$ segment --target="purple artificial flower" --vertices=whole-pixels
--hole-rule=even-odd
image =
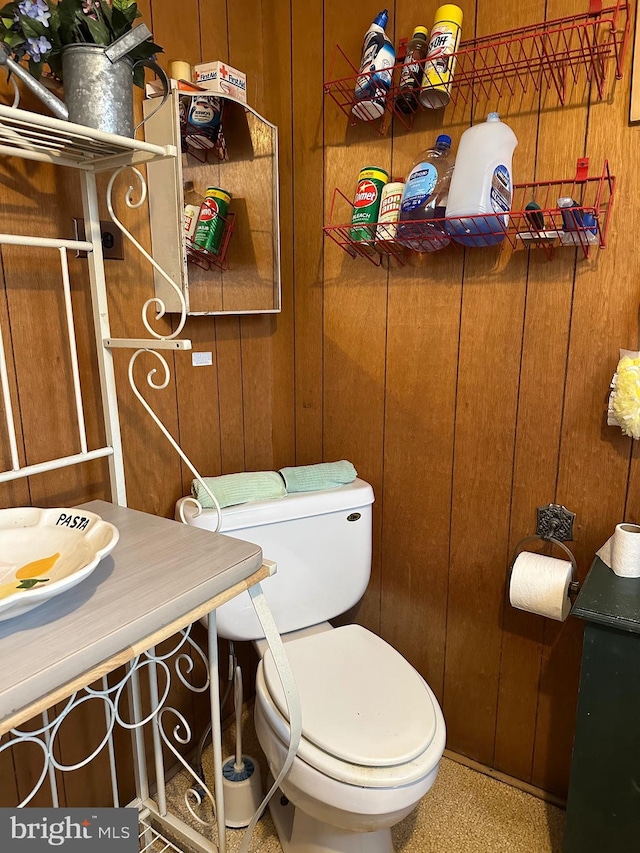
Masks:
[[[51,16],[47,3],[43,0],[22,0],[17,7],[20,13],[37,21],[47,27],[49,26],[48,21]]]
[[[52,44],[47,40],[45,36],[41,36],[38,38],[27,38],[28,46],[28,52],[32,60],[38,62],[44,54],[52,48]]]

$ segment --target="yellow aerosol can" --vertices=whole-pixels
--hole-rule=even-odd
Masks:
[[[434,24],[431,31],[425,64],[422,88],[419,96],[421,104],[426,108],[437,109],[446,106],[449,102],[455,67],[455,53],[458,49],[460,41],[463,13],[459,6],[447,4],[437,8]]]

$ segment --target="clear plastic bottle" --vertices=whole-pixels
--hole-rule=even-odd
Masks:
[[[497,113],[490,113],[485,122],[469,128],[462,134],[456,160],[456,167],[451,183],[446,213],[447,219],[447,230],[456,242],[469,246],[488,246],[501,243],[505,235],[512,203],[512,156],[518,140],[510,127],[501,121]]]
[[[384,113],[386,100],[391,84],[393,67],[395,60],[395,50],[391,41],[385,33],[385,28],[388,21],[388,10],[385,9],[378,14],[365,34],[364,38],[359,76],[356,81],[355,94],[356,102],[352,108],[352,112],[357,118],[366,121],[378,118]]]
[[[434,147],[421,152],[414,162],[407,177],[401,204],[396,240],[403,245],[418,252],[437,251],[449,245],[450,239],[441,222],[428,222],[444,217],[451,177],[454,169],[454,159],[451,153],[451,138],[444,134],[437,137]]]

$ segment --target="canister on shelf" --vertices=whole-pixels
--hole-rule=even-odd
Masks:
[[[187,180],[183,184],[184,198],[183,225],[185,236],[188,241],[193,242],[198,218],[202,202],[202,198],[196,191],[193,181]]]
[[[350,228],[350,239],[356,242],[375,242],[375,225],[377,221],[380,208],[382,188],[387,184],[389,176],[386,171],[378,167],[369,166],[361,170],[359,174],[357,187],[353,205],[352,225],[357,227]]]
[[[204,200],[200,209],[193,242],[199,247],[214,254],[219,252],[230,202],[232,197],[230,193],[218,187],[209,187],[206,191]]]
[[[200,210],[199,206],[191,204],[187,204],[184,208],[183,220],[185,237],[190,241],[194,240],[195,233]]]
[[[449,103],[456,62],[455,53],[458,49],[460,41],[463,12],[457,5],[447,4],[437,8],[434,24],[430,34],[429,43],[424,69],[422,89],[420,93],[420,102],[425,107],[433,109],[442,108]]]
[[[186,138],[187,143],[194,147],[207,149],[215,147],[222,131],[222,125],[223,101],[218,97],[198,94],[197,96],[188,96],[187,107],[188,111],[186,124],[182,127],[182,131]],[[180,101],[186,100],[186,96],[181,96]]]
[[[191,81],[192,77],[192,72],[191,65],[187,62],[183,60],[173,60],[169,62],[169,75],[172,79],[179,80]]]
[[[380,207],[377,221],[376,238],[377,241],[391,241],[395,240],[403,191],[405,186],[404,182],[394,181],[386,184],[382,189]]]

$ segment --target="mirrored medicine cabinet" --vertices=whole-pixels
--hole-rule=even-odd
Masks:
[[[144,101],[146,141],[162,145],[173,144],[182,152],[180,157],[149,163],[147,169],[150,220],[153,257],[183,293],[189,314],[213,314],[277,313],[281,307],[277,128],[249,106],[230,96],[220,95],[222,132],[217,145],[202,148],[188,144],[181,132],[181,113],[189,101],[210,93],[187,93],[173,89],[166,103],[152,115],[158,104],[157,97]],[[209,187],[220,187],[232,195],[221,247],[217,256],[202,250],[186,239],[184,225],[185,189],[189,199],[203,199]],[[155,271],[155,294],[164,301],[168,312],[181,312],[179,297],[161,275]]]

